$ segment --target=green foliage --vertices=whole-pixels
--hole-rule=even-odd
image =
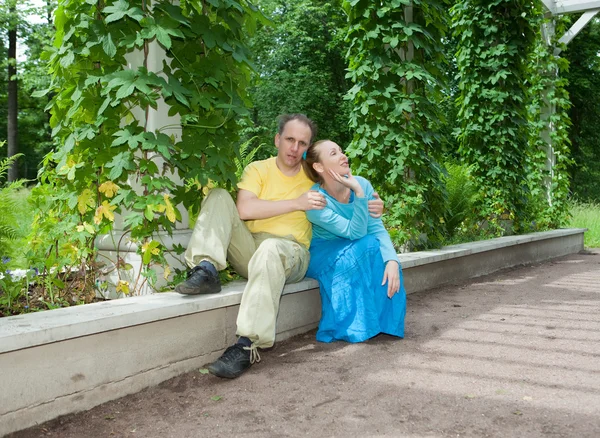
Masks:
[[[569,225],[570,227],[579,228],[587,228],[588,230],[585,234],[585,246],[593,248],[600,248],[600,205],[596,203],[577,202],[575,201],[570,204],[571,219]]]
[[[19,226],[20,219],[18,215],[19,209],[17,209],[19,190],[24,184],[26,180],[18,180],[4,186],[9,168],[22,154],[21,154],[0,160],[0,254],[1,258],[9,256],[10,241],[11,242],[21,237],[21,230]]]
[[[43,47],[50,44],[53,31],[51,23],[44,23],[32,24],[26,21],[27,16],[45,16],[45,7],[33,7],[32,2],[19,0],[19,6],[13,15],[8,10],[11,2],[1,2],[0,7],[0,28],[6,29],[11,21],[16,20],[20,51],[25,56],[25,60],[17,59],[18,111],[17,117],[18,131],[18,147],[23,156],[17,163],[19,175],[26,179],[31,180],[35,179],[40,161],[52,147],[48,117],[43,111],[48,102],[47,97],[35,98],[31,96],[32,92],[38,89],[48,88],[49,77],[45,64],[39,57]],[[0,99],[0,142],[7,139],[7,79],[7,49],[6,32],[2,31],[0,35]],[[7,150],[6,146],[0,146],[0,156],[6,156]],[[55,1],[44,2],[52,9]]]
[[[566,32],[565,18],[554,19],[555,37],[550,47],[544,40],[541,30],[544,23],[548,24],[550,19],[545,19],[539,10],[536,23],[537,35],[536,44],[530,60],[528,84],[529,104],[529,146],[525,163],[524,178],[528,185],[528,196],[527,215],[535,224],[532,230],[541,230],[551,228],[559,228],[567,225],[569,217],[569,185],[568,168],[572,163],[568,130],[571,124],[569,116],[570,100],[566,89],[568,82],[564,76],[568,69],[568,61],[553,54],[554,46],[558,44],[557,39]],[[552,146],[552,155],[547,152],[549,142]]]
[[[46,159],[42,175],[45,186],[32,195],[40,213],[34,227],[34,242],[39,245],[37,254],[47,254],[46,266],[82,266],[82,272],[94,267],[96,235],[112,230],[116,212],[123,215],[126,232],[138,245],[143,264],[142,276],[132,284],[119,282],[122,292],[135,293],[147,281],[153,284],[157,277],[152,265],[164,263],[165,247],[152,237],[159,230],[172,231],[181,215],[175,206],[181,202],[186,208],[197,202],[197,194],[178,181],[174,174],[205,185],[210,181],[229,187],[236,181],[235,165],[231,157],[236,155],[238,122],[248,115],[246,89],[250,78],[251,66],[244,39],[261,15],[246,0],[182,1],[179,7],[166,0],[138,5],[124,0],[93,2],[66,0],[55,11],[56,34],[52,50],[46,54],[52,74],[52,86],[35,96],[50,95],[52,134],[59,147]],[[164,126],[149,126],[149,114],[155,110],[168,112],[174,123]],[[182,140],[171,134],[179,119],[183,127]],[[161,60],[161,50],[173,61]]]
[[[533,0],[462,0],[451,9],[454,35],[458,39],[457,63],[460,94],[456,102],[459,107],[457,132],[462,156],[471,167],[479,192],[475,207],[479,219],[487,221],[491,228],[501,234],[500,220],[513,220],[517,230],[524,221],[527,193],[527,183],[521,172],[527,168],[528,126],[526,78],[528,74],[527,60],[533,48],[535,37],[532,20],[536,13]]]
[[[346,18],[340,6],[340,0],[260,0],[256,3],[272,22],[259,26],[254,37],[250,41],[252,51],[255,55],[257,69],[254,86],[249,90],[254,106],[252,113],[253,128],[252,135],[258,135],[257,143],[272,145],[276,116],[285,113],[305,113],[316,122],[319,128],[319,138],[330,138],[344,146],[352,139],[347,124],[350,103],[342,99],[350,86],[344,75],[346,66],[344,55],[347,48],[344,39],[346,31]]]
[[[264,148],[265,144],[263,143],[257,146],[253,146],[253,144],[257,138],[256,136],[244,142],[240,145],[239,150],[239,156],[234,158],[234,162],[236,167],[236,175],[238,179],[240,179],[244,170],[248,165],[254,161],[256,156],[260,150]]]
[[[567,88],[572,105],[569,112],[569,116],[572,123],[569,132],[573,161],[569,169],[571,177],[571,191],[578,199],[600,203],[600,59],[597,55],[600,51],[600,23],[597,18],[589,22],[569,44],[561,55],[565,57],[569,64],[569,69],[563,73],[568,82]],[[575,21],[575,16],[569,24]]]
[[[395,0],[376,2],[353,0],[342,3],[349,18],[348,49],[349,72],[347,76],[354,84],[346,96],[354,105],[350,115],[350,126],[354,133],[353,141],[347,150],[355,170],[372,181],[390,206],[386,220],[396,244],[409,242],[418,247],[424,233],[430,245],[439,242],[443,233],[444,191],[439,163],[441,158],[443,139],[439,134],[441,116],[438,104],[441,100],[443,57],[441,41],[446,29],[445,12],[446,2],[416,1],[411,2]],[[413,10],[413,20],[407,20],[404,13]],[[410,2],[415,6],[405,9]]]
[[[477,188],[471,176],[469,167],[461,164],[453,163],[447,163],[445,166],[447,172],[444,178],[447,194],[447,206],[444,217],[446,229],[446,236],[450,239],[461,231],[465,231],[475,221],[472,212],[474,201],[477,195]]]

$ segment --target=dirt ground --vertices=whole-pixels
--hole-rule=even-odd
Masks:
[[[429,437],[600,437],[600,249],[540,264],[512,269],[459,284],[409,295],[405,340],[382,335],[362,344],[317,344],[314,331],[277,344],[272,350],[261,352],[262,360],[236,381],[223,380],[196,370],[129,396],[13,434],[10,438],[51,437],[161,437],[238,437],[352,436]]]

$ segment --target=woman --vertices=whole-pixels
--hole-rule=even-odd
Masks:
[[[317,340],[323,342],[342,340],[349,342],[361,342],[381,333],[403,337],[406,306],[406,298],[399,261],[389,236],[380,219],[371,218],[368,211],[368,200],[373,198],[374,189],[365,178],[352,176],[347,158],[338,145],[330,140],[324,140],[314,143],[306,152],[305,169],[307,174],[316,184],[311,188],[324,194],[327,201],[326,209],[306,211],[307,217],[313,225],[313,234],[310,250],[310,262],[307,275],[319,281],[322,304],[322,315],[317,334]]]

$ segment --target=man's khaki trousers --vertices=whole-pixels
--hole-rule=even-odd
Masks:
[[[309,254],[306,248],[294,240],[292,236],[279,237],[266,233],[251,233],[241,219],[231,196],[223,189],[212,189],[203,202],[185,256],[186,263],[191,267],[196,266],[201,260],[208,260],[219,270],[225,269],[227,259],[237,273],[247,278],[248,282],[243,293],[237,320],[237,335],[248,337],[256,347],[267,348],[274,344],[275,336],[275,327],[281,295],[285,282],[294,283],[304,278],[309,262]]]

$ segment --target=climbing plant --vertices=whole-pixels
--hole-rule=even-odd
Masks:
[[[169,0],[143,1],[111,0],[61,0],[55,13],[56,34],[53,48],[46,54],[52,75],[52,86],[40,94],[52,95],[50,124],[57,149],[47,157],[41,176],[48,186],[41,188],[53,202],[43,205],[34,229],[51,235],[51,240],[33,238],[34,249],[47,255],[45,268],[91,262],[95,258],[94,242],[99,233],[107,233],[113,228],[116,212],[123,216],[123,227],[138,247],[143,266],[135,284],[124,280],[116,286],[119,292],[134,293],[148,281],[156,282],[155,264],[164,264],[165,247],[155,237],[157,230],[172,231],[181,215],[176,205],[182,202],[185,207],[198,203],[198,188],[209,181],[226,186],[235,182],[235,163],[238,122],[246,116],[248,104],[246,90],[251,70],[245,39],[262,16],[247,0],[183,0],[176,6]],[[148,125],[150,111],[167,105],[169,116],[180,116],[184,137],[180,140],[173,133],[178,124],[154,127]],[[157,70],[151,58],[162,52],[167,56]],[[185,178],[180,184],[173,175]]]
[[[491,232],[502,233],[501,220],[514,221],[514,226],[517,230],[524,221],[528,184],[523,172],[528,161],[528,124],[526,80],[528,76],[528,59],[533,49],[535,37],[532,21],[536,13],[535,3],[531,0],[463,0],[456,3],[451,10],[454,35],[457,39],[457,63],[460,93],[457,102],[459,108],[457,133],[462,157],[470,165],[479,191],[476,201],[476,213],[480,220],[486,221]]]
[[[355,170],[371,180],[384,196],[390,208],[387,219],[393,239],[400,244],[410,242],[412,247],[435,242],[440,238],[444,205],[443,186],[440,179],[441,169],[439,165],[443,139],[439,136],[441,115],[439,109],[443,62],[441,40],[446,31],[445,9],[447,5],[445,1],[389,0],[374,2],[363,0],[350,0],[343,3],[349,22],[347,59],[349,64],[348,76],[354,85],[346,96],[354,104],[350,116],[350,125],[354,136],[348,152]]]
[[[565,16],[545,18],[540,10],[534,19],[536,34],[536,42],[530,61],[529,69],[528,92],[530,97],[529,110],[529,146],[524,175],[528,183],[529,201],[528,209],[529,217],[536,229],[558,228],[567,225],[569,217],[569,207],[568,203],[569,187],[568,167],[572,164],[568,131],[571,125],[568,113],[571,105],[567,90],[568,82],[564,75],[568,68],[568,60],[554,55],[554,49],[558,44],[558,38],[566,32]],[[548,154],[549,143],[552,149]]]

